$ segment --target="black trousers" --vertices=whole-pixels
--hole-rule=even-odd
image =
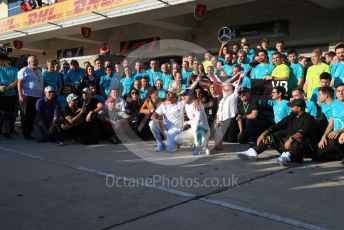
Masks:
[[[335,161],[343,159],[344,155],[344,144],[339,144],[338,139],[331,139],[327,138],[328,143],[326,147],[323,149],[318,149],[316,157],[313,159],[316,161]]]
[[[313,147],[309,140],[303,139],[297,140],[292,143],[289,150],[284,149],[284,145],[285,141],[289,138],[286,133],[285,131],[280,131],[270,135],[270,139],[269,143],[261,143],[253,148],[257,151],[258,155],[259,154],[263,152],[269,148],[270,146],[276,150],[280,153],[282,153],[288,151],[291,155],[291,161],[294,162],[303,162],[303,157],[311,155],[312,159],[315,155],[315,152]]]
[[[22,105],[23,115],[23,125],[22,123],[23,133],[24,137],[29,137],[33,130],[33,124],[35,116],[35,109],[36,103],[39,98],[34,97],[26,96]]]

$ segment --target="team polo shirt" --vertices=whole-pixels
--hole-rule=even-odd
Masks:
[[[251,79],[262,79],[266,76],[271,76],[272,72],[274,68],[274,66],[270,64],[260,64],[253,68],[253,70],[251,72]]]
[[[272,72],[272,76],[273,76],[277,78],[282,78],[286,77],[289,78],[290,73],[290,69],[287,65],[283,64],[279,64],[281,65],[276,66]]]
[[[333,80],[334,78],[335,85],[337,85],[343,83],[344,83],[344,62],[340,62],[336,63],[336,64],[332,66],[331,73]]]
[[[62,80],[59,73],[54,71],[50,72],[48,71],[44,71],[42,75],[43,75],[44,83],[44,87],[49,86],[53,87],[56,91],[62,87]]]
[[[307,86],[306,93],[309,100],[311,97],[314,89],[320,87],[320,74],[324,72],[330,73],[330,69],[328,65],[324,63],[319,64],[321,65],[312,65],[312,66],[308,68],[306,78]]]
[[[183,83],[187,84],[185,83],[187,83],[189,78],[192,74],[192,71],[186,71],[188,72],[183,71],[181,72],[182,74],[182,79]]]
[[[98,78],[100,78],[105,75],[106,75],[105,69],[98,69],[94,71],[94,75]]]
[[[251,79],[245,75],[243,78],[241,85],[241,87],[245,87],[251,89],[252,88],[251,85]]]
[[[83,76],[85,76],[86,73],[84,69],[80,68],[76,71],[71,69],[67,72],[66,79],[66,81],[68,81],[72,83],[73,84],[79,84]]]
[[[159,116],[163,116],[164,121],[167,129],[173,129],[171,128],[180,129],[180,131],[183,127],[184,109],[184,103],[180,101],[175,102],[177,103],[171,104],[163,103],[157,108],[156,112]]]
[[[316,103],[319,101],[319,97],[320,93],[319,88],[315,88],[313,91],[312,96],[310,100]],[[337,89],[333,88],[334,92],[336,92],[336,90]],[[336,96],[334,93],[334,98],[336,98]]]
[[[290,72],[288,85],[288,89],[290,92],[297,87],[298,81],[298,79],[302,79],[304,76],[304,70],[303,66],[299,63],[294,63],[290,65]]]
[[[140,72],[134,71],[136,72],[132,72],[132,76],[134,79],[134,81],[139,80],[140,80],[144,77],[147,77],[148,79],[148,76],[146,72]],[[148,80],[149,82],[149,79]]]
[[[139,91],[140,97],[140,99],[143,101],[148,98],[148,88],[144,89],[142,88],[141,87]]]
[[[245,74],[247,75],[251,69],[250,65],[248,64],[240,64],[239,66],[244,69]]]
[[[324,101],[321,105],[321,111],[326,117],[328,121],[329,121],[332,116],[332,107],[335,101],[331,102],[333,103],[328,104],[325,102]]]
[[[234,66],[237,64],[230,64],[232,65],[224,64],[223,66],[223,70],[225,71],[227,76],[230,77],[234,76],[233,75],[232,71]]]
[[[167,95],[166,91],[162,89],[163,90],[159,90],[158,94],[159,98],[165,100],[167,96]]]
[[[8,67],[4,68],[0,67],[0,83],[2,86],[6,86],[6,87],[12,83],[17,80],[17,75],[18,71],[16,68],[12,67]],[[15,96],[16,94],[16,87],[12,87],[12,88],[1,94],[4,96]],[[10,72],[9,68],[13,69]]]
[[[147,74],[149,78],[148,81],[149,79],[149,84],[151,85],[155,85],[155,83],[157,79],[161,79],[161,77],[162,73],[160,71],[152,72],[152,70],[150,69],[146,71]]]
[[[212,65],[212,62],[209,60],[204,60],[202,63],[203,66],[206,74],[208,73],[207,68]]]
[[[125,96],[127,96],[129,94],[134,82],[134,79],[132,78],[127,77],[120,80],[120,81],[122,85],[122,97]]]
[[[318,113],[318,111],[315,103],[309,100],[304,101],[306,102],[306,107],[305,111],[311,115],[315,117],[317,117]]]
[[[163,88],[166,90],[168,90],[169,86],[173,80],[172,79],[170,74],[163,74],[162,72],[161,79],[163,82]]]
[[[290,114],[291,110],[289,106],[288,105],[288,101],[286,100],[282,100],[282,101],[278,103],[274,100],[269,100],[268,103],[271,107],[272,106],[274,114],[274,119],[275,123],[277,123],[283,119],[285,117]]]
[[[103,90],[106,96],[109,97],[110,91],[111,90],[110,86],[113,79],[112,80],[112,76],[104,75],[100,78],[99,86],[100,84],[100,86]]]
[[[333,102],[332,107],[332,117],[334,121],[334,129],[332,130],[339,130],[344,128],[344,102],[342,102],[337,99]]]

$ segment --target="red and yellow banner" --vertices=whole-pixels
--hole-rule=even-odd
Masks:
[[[52,5],[44,7],[10,17],[6,18],[0,20],[0,34],[6,33],[10,32],[14,30],[20,30],[44,24],[48,22],[52,22],[53,23],[59,21],[91,13],[93,11],[97,12],[109,9],[127,5],[133,3],[139,2],[144,0],[68,0]]]

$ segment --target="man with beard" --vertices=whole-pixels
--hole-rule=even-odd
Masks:
[[[278,151],[281,155],[276,160],[281,165],[286,165],[291,162],[303,162],[303,156],[307,154],[315,155],[314,149],[315,141],[312,135],[313,135],[315,128],[315,124],[314,117],[307,113],[305,111],[306,104],[304,100],[300,99],[296,99],[289,103],[292,113],[284,118],[278,123],[274,125],[261,134],[257,140],[257,145],[244,152],[239,152],[237,156],[241,159],[246,160],[256,160],[259,154],[267,150],[270,146]]]
[[[262,79],[266,76],[270,76],[271,75],[274,68],[274,66],[269,63],[268,60],[268,54],[266,50],[260,50],[258,53],[259,63],[256,67],[255,66],[251,72],[251,79]]]
[[[177,145],[175,142],[175,137],[181,132],[183,127],[184,107],[184,103],[177,100],[177,92],[174,90],[170,90],[167,95],[166,101],[158,107],[156,111],[152,114],[151,119],[149,126],[154,137],[158,143],[156,150],[158,153],[164,150],[166,146],[164,144],[161,136],[162,134],[166,136],[167,144],[167,148],[168,152],[177,152]]]

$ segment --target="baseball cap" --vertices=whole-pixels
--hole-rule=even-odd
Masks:
[[[195,92],[191,89],[185,89],[181,95],[183,96],[187,96],[195,94],[193,93]]]
[[[86,87],[82,90],[82,93],[91,94],[92,94],[92,92],[90,88]]]
[[[246,87],[244,87],[240,89],[238,93],[240,94],[245,93],[249,93],[250,91],[250,89]]]
[[[297,106],[302,107],[306,107],[306,104],[304,100],[300,99],[296,99],[288,103],[289,108],[290,107]]]
[[[66,99],[67,101],[68,104],[69,102],[78,98],[78,96],[72,93],[73,94],[69,94]]]
[[[47,86],[44,88],[44,92],[48,92],[55,91],[55,89],[51,86]]]
[[[173,88],[171,88],[167,91],[170,93],[172,93],[176,95],[178,94],[177,90]]]

